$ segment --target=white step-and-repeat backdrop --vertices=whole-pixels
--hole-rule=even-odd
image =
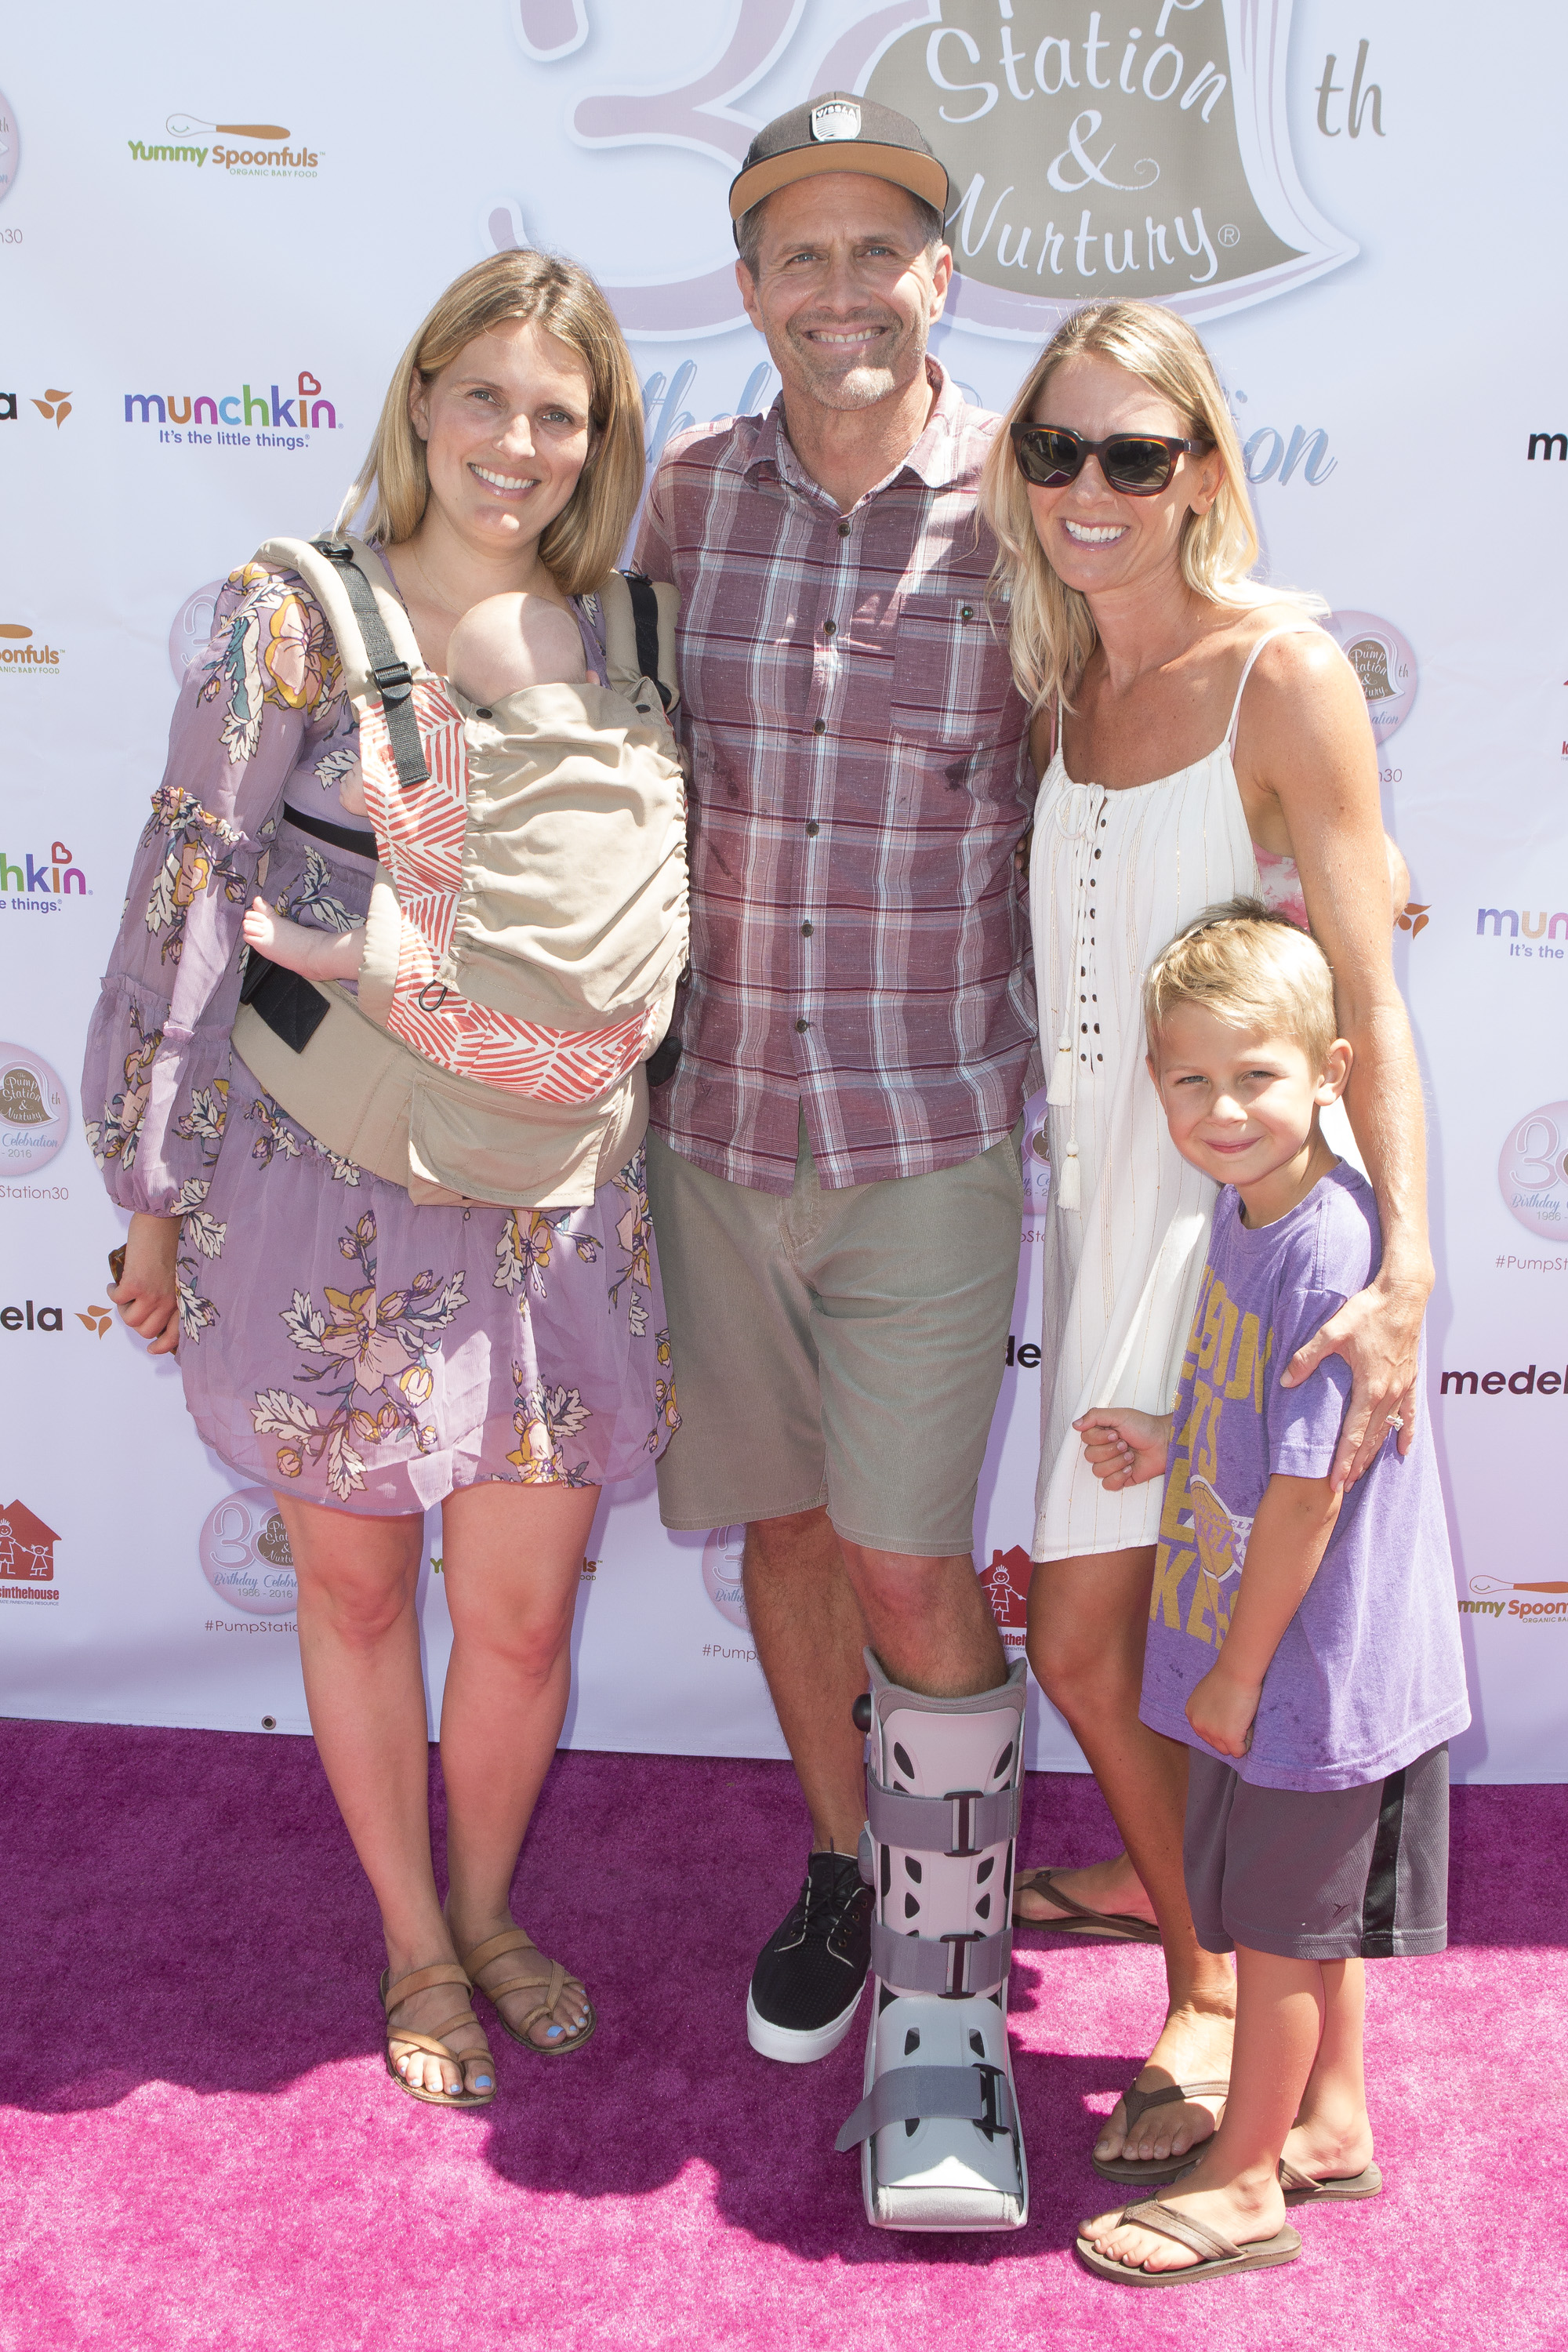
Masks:
[[[1568,496],[1568,376],[1558,278],[1568,18],[1548,0],[1479,17],[1444,0],[331,0],[294,20],[100,5],[16,12],[0,38],[0,457],[7,520],[0,593],[0,1709],[24,1717],[304,1729],[288,1548],[265,1491],[242,1490],[191,1433],[173,1367],[153,1367],[105,1308],[106,1253],[121,1237],[81,1133],[80,1046],[184,661],[202,646],[216,583],[265,536],[321,527],[363,453],[395,355],[441,286],[496,245],[536,242],[579,257],[612,291],[644,380],[650,453],[684,424],[767,404],[776,382],[735,298],[724,192],[756,124],[825,88],[865,89],[916,115],[953,173],[958,288],[934,347],[975,397],[1002,405],[1066,303],[1117,289],[1174,302],[1210,337],[1238,421],[1273,577],[1321,590],[1362,677],[1380,745],[1386,813],[1414,877],[1396,950],[1429,1088],[1438,1286],[1431,1315],[1432,1409],[1445,1468],[1476,1720],[1455,1767],[1476,1780],[1561,1779],[1568,1654],[1568,659],[1562,593]],[[614,1749],[782,1755],[738,1591],[738,1529],[667,1538],[648,1479],[605,1500],[584,1568],[572,1743]],[[1009,1363],[983,1487],[975,1550],[1011,1643],[1021,1643],[1040,1381],[1033,1233],[1026,1230]],[[435,1518],[423,1615],[433,1700],[448,1643]],[[1030,1763],[1079,1764],[1066,1728],[1036,1700]]]

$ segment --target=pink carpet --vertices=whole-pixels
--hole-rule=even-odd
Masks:
[[[1108,2202],[1084,2157],[1092,2124],[1136,2067],[1158,2023],[1158,1954],[1026,1936],[1013,1980],[1017,2074],[1033,2175],[1033,2221],[1024,2233],[959,2241],[871,2232],[861,2220],[855,2161],[832,2154],[834,2130],[858,2095],[859,2032],[823,2066],[784,2071],[748,2051],[740,2015],[750,1959],[794,1893],[804,1856],[803,1814],[784,1766],[576,1754],[558,1759],[524,1863],[520,1916],[588,1979],[603,2019],[593,2048],[565,2064],[532,2061],[498,2035],[501,2098],[488,2115],[438,2114],[400,2097],[383,2074],[376,2037],[374,1913],[307,1740],[5,1722],[0,1725],[7,2046],[0,2103],[0,2345],[14,2352],[473,2352],[734,2346],[747,2352],[1014,2352],[1020,2347],[1171,2347],[1543,2352],[1568,2345],[1563,2132],[1568,2121],[1568,1918],[1562,1876],[1568,1788],[1457,1791],[1452,1948],[1445,1957],[1374,1968],[1369,2041],[1384,2196],[1373,2204],[1299,2215],[1306,2251],[1293,2268],[1159,2295],[1112,2287],[1082,2274],[1069,2252],[1074,2219]],[[1090,1782],[1042,1775],[1029,1780],[1024,1851],[1036,1860],[1085,1861],[1110,1844],[1109,1820]]]

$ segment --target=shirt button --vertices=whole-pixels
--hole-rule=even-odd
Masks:
[[[809,1028],[810,1024],[808,1020],[804,1017],[796,1018],[795,1026],[797,1033],[805,1033]]]
[[[837,527],[837,535],[842,539],[849,536],[851,527],[847,521],[841,520]]]
[[[813,837],[816,836],[821,829],[816,820],[807,820],[805,825],[805,831],[808,836]]]
[[[826,637],[832,637],[836,633],[836,624],[831,618],[823,623],[823,633]]]
[[[824,735],[826,731],[826,721],[819,717],[813,724],[813,733],[818,736]]]
[[[804,937],[813,936],[814,925],[809,919],[803,922],[801,926],[801,932]]]
[[[964,621],[968,621],[973,618],[973,607],[968,604],[960,607],[960,618]]]

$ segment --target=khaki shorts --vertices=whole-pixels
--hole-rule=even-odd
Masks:
[[[927,1175],[821,1191],[803,1127],[794,1188],[788,1196],[737,1185],[701,1170],[649,1133],[647,1175],[683,1424],[658,1465],[661,1516],[667,1528],[693,1530],[775,1518],[825,1505],[839,1536],[869,1548],[929,1559],[969,1553],[978,1480],[1003,1372],[1021,1244],[1022,1187],[1017,1135],[960,1165]]]

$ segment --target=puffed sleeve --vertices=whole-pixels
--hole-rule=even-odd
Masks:
[[[200,1206],[223,1124],[230,1030],[239,1001],[243,918],[274,835],[286,781],[314,742],[331,734],[346,714],[337,648],[321,610],[298,577],[250,562],[231,576],[218,600],[207,652],[188,672],[172,720],[168,762],[133,859],[124,911],[89,1035],[82,1087],[84,1129],[112,1199],[126,1210],[179,1215]]]

